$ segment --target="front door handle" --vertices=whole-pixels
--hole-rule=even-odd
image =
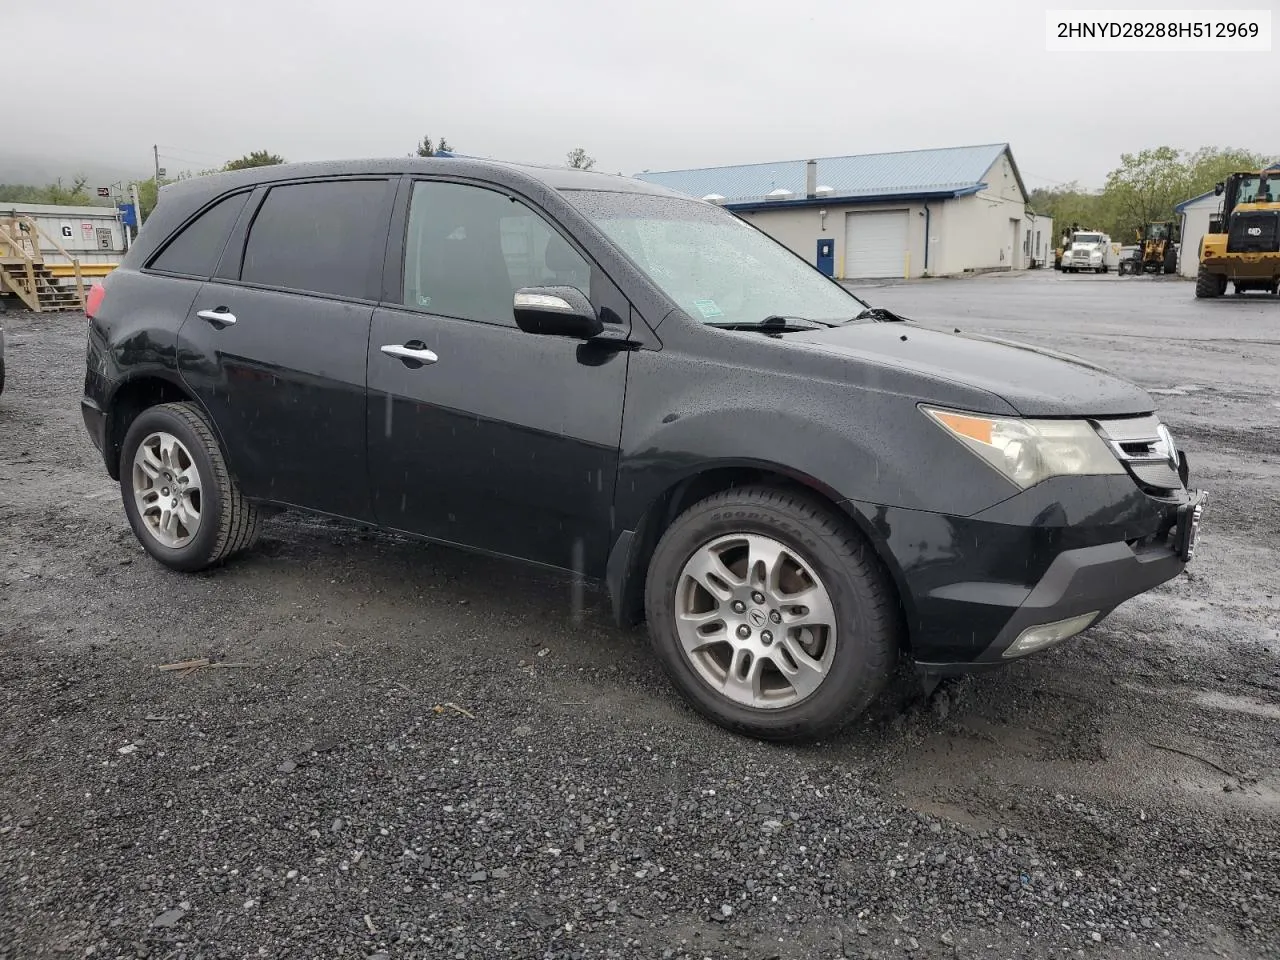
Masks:
[[[236,317],[225,307],[219,307],[214,309],[207,309],[198,311],[196,315],[200,318],[212,323],[222,326],[228,326],[236,324]]]
[[[432,364],[438,361],[438,356],[432,351],[424,346],[420,347],[397,344],[391,344],[380,347],[382,353],[402,360],[416,362],[420,364]]]

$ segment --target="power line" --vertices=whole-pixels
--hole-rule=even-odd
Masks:
[[[206,160],[217,159],[216,155],[202,150],[192,150],[187,148],[161,144],[157,147],[163,151],[174,152],[178,154],[184,154],[193,157]]]
[[[163,151],[159,151],[158,156],[164,159],[168,160],[181,164],[194,165],[204,167],[215,165],[220,167],[224,161],[218,161],[212,164],[206,159],[199,159],[175,154]]]

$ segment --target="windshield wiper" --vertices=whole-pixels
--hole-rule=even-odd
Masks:
[[[886,322],[911,322],[907,319],[884,308],[876,307],[871,307],[861,311],[858,315],[853,318],[851,322],[867,321]]]
[[[758,322],[733,321],[729,322],[710,322],[706,325],[728,330],[756,330],[770,333],[795,332],[822,329],[835,325],[822,321],[816,321],[801,317],[778,315],[771,315]]]

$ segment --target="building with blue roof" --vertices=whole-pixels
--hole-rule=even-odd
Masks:
[[[725,206],[762,229],[831,275],[844,279],[860,279],[944,275],[1039,266],[1052,257],[1054,243],[1052,222],[1027,208],[1027,191],[1007,143],[641,173],[636,178]]]

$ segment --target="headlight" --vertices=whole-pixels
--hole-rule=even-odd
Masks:
[[[1088,422],[1068,420],[1034,420],[977,415],[921,406],[922,410],[951,435],[1021,488],[1026,489],[1050,477],[1120,474],[1124,473],[1124,467]]]

